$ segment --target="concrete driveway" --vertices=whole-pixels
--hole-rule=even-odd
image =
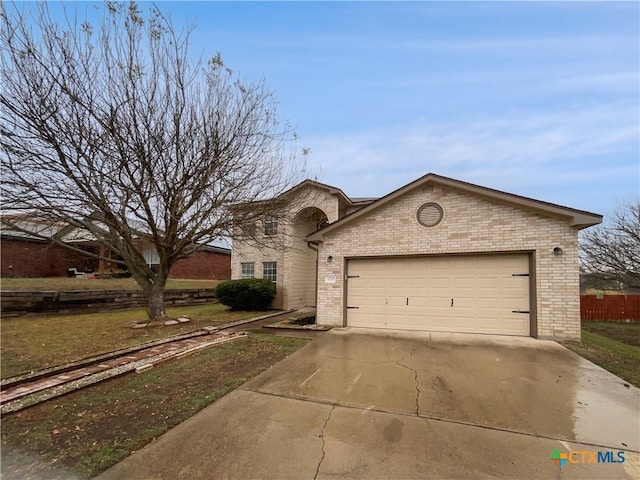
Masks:
[[[290,478],[294,479],[533,478],[640,478],[640,390],[554,343],[527,338],[344,330],[330,331],[103,474],[101,479],[213,479]],[[555,452],[569,455],[562,469],[550,459]],[[604,460],[613,459],[618,463],[597,463],[598,455]]]

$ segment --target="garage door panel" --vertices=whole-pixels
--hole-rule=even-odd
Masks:
[[[477,279],[471,278],[458,278],[456,281],[456,287],[461,290],[466,289],[470,289],[468,290],[474,289],[478,286],[477,283]]]
[[[386,318],[383,326],[379,328],[399,330],[403,330],[443,332],[468,333],[498,334],[501,335],[519,335],[516,333],[505,333],[505,329],[488,326],[479,333],[477,324],[447,324],[443,322],[435,322],[427,328],[423,328],[423,324],[417,321],[408,323],[400,320],[390,320]],[[514,326],[507,329],[515,331],[520,330],[521,326]],[[382,322],[382,316],[379,316],[376,321]],[[360,325],[363,327],[372,328],[370,325]]]
[[[454,299],[453,306],[450,305],[451,310],[457,312],[461,310],[468,309],[478,308],[478,302],[476,298],[470,297],[456,296]],[[495,305],[495,302],[492,302],[491,305]]]
[[[447,295],[446,297],[439,295],[432,295],[434,296],[429,296],[425,298],[428,299],[432,299],[434,304],[437,305],[441,305],[448,308],[451,308],[451,297]]]
[[[371,289],[378,288],[384,289],[386,286],[386,282],[382,279],[372,278],[374,279],[353,279],[352,282],[358,282],[360,283],[355,285],[363,288]]]
[[[390,307],[402,307],[406,306],[406,301],[405,297],[394,296],[390,296],[388,297],[387,298],[387,306]]]
[[[389,296],[401,297],[405,297],[406,292],[407,290],[407,286],[403,285],[399,285],[398,283],[391,283],[387,288],[387,292]]]
[[[411,302],[410,307],[415,308],[419,308],[423,311],[422,309],[440,306],[442,307],[446,306],[446,300],[442,299],[438,300],[439,299],[424,297],[420,297],[416,295],[411,295]]]
[[[380,307],[380,306],[384,307],[386,304],[386,296],[379,296],[363,297],[365,296],[358,298],[354,298],[353,301],[355,304],[362,305],[366,302],[367,307],[359,307],[364,308],[370,309],[374,307]]]
[[[347,310],[347,325],[360,327],[440,331],[453,331],[471,333],[493,333],[529,336],[529,315],[512,311],[529,311],[529,276],[519,276],[528,274],[529,259],[527,254],[508,254],[504,255],[487,255],[349,260],[348,265],[348,275],[358,277],[348,279],[347,292],[347,304],[357,308]]]

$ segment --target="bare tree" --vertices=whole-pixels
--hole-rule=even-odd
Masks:
[[[299,180],[301,166],[296,166],[291,147],[294,134],[277,116],[275,98],[262,81],[252,83],[241,81],[216,55],[206,62],[190,57],[189,40],[193,26],[178,32],[154,5],[145,15],[135,3],[105,2],[103,20],[96,26],[66,11],[61,23],[44,2],[25,12],[3,2],[0,7],[2,56],[0,104],[0,133],[3,207],[13,212],[27,211],[55,222],[65,222],[87,232],[118,255],[148,298],[148,315],[153,321],[165,318],[164,291],[169,272],[176,261],[191,255],[201,246],[223,236],[230,236],[234,225],[252,223],[268,214],[276,216],[287,196],[281,196]],[[152,244],[157,254],[157,272],[146,263],[141,247]],[[252,204],[252,208],[230,209],[236,204]]]
[[[627,287],[640,288],[640,200],[625,204],[618,208],[607,223],[586,231],[581,237],[581,258],[584,272],[588,274],[596,273],[601,275],[604,280],[615,280]]]

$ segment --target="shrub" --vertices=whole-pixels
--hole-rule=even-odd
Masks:
[[[218,301],[234,310],[263,310],[269,307],[276,294],[276,287],[274,283],[266,279],[250,278],[233,280],[221,282],[216,287],[215,293]]]

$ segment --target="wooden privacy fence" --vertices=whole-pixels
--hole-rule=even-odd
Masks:
[[[640,323],[640,295],[606,295],[599,297],[595,295],[581,295],[581,321],[627,322],[636,323]]]

